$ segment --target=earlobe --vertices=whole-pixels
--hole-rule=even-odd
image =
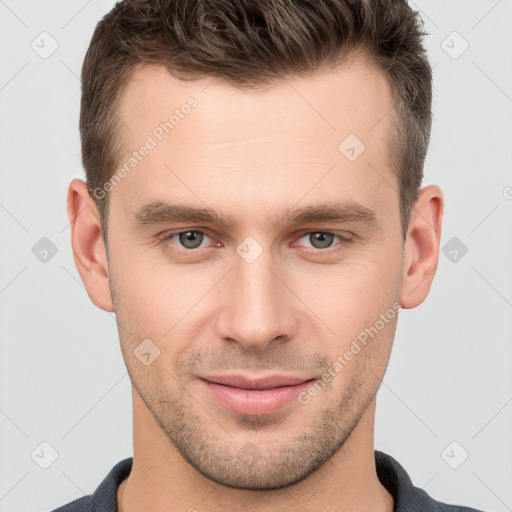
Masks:
[[[417,201],[412,209],[405,247],[404,262],[400,302],[403,308],[408,309],[416,307],[424,301],[429,293],[438,263],[442,221],[444,209],[444,201],[441,189],[433,184],[421,189]]]
[[[75,178],[69,185],[67,199],[67,209],[71,231],[71,241],[74,260],[78,271],[84,284],[90,299],[99,308],[109,312],[114,312],[108,276],[108,263],[101,228],[99,212],[85,182]]]

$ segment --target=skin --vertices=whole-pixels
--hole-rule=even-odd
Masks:
[[[411,216],[405,245],[401,233],[397,178],[389,164],[386,137],[390,128],[391,90],[384,74],[359,56],[334,70],[306,78],[293,78],[258,93],[243,92],[211,77],[182,83],[159,67],[140,68],[134,73],[123,95],[118,114],[127,126],[122,134],[127,157],[144,143],[148,134],[193,95],[199,103],[110,193],[109,260],[103,242],[98,211],[82,180],[72,180],[68,193],[68,213],[71,221],[74,260],[91,300],[101,309],[116,313],[123,356],[132,382],[134,433],[133,470],[117,491],[120,511],[247,511],[393,511],[393,499],[377,478],[374,457],[375,396],[388,365],[398,314],[305,406],[295,399],[273,415],[237,415],[207,395],[197,376],[231,370],[260,375],[282,373],[319,378],[364,330],[395,304],[414,309],[426,299],[437,267],[443,208],[442,191],[432,184],[421,189]],[[153,200],[182,202],[199,208],[210,207],[233,217],[234,225],[173,222],[142,226],[135,223],[134,212]],[[278,212],[329,201],[354,200],[375,211],[377,223],[323,221],[296,225],[276,221]],[[159,244],[160,234],[201,229],[206,233],[198,249],[188,249],[178,238]],[[337,148],[349,133],[357,134],[367,148],[355,161],[349,161]],[[161,354],[147,367],[133,353],[143,339],[151,339]],[[248,235],[258,241],[263,253],[250,264],[235,251]],[[315,241],[312,231],[352,237],[348,244],[335,236],[325,249]]]

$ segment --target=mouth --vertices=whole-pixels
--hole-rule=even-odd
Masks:
[[[261,378],[253,378],[241,375],[213,375],[200,378],[206,392],[224,407],[237,414],[260,415],[269,415],[278,411],[291,402],[316,379],[312,378],[282,375],[274,375]]]

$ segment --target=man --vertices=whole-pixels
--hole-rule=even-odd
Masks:
[[[116,465],[94,493],[56,510],[60,511],[312,511],[360,512],[475,510],[440,503],[413,485],[404,468],[388,454],[374,450],[375,398],[389,361],[399,310],[417,307],[426,299],[437,267],[444,199],[437,185],[420,188],[431,125],[431,72],[422,43],[420,18],[403,0],[317,0],[313,1],[267,0],[134,0],[119,2],[97,26],[83,65],[80,127],[87,182],[73,179],[67,196],[75,262],[90,297],[97,307],[116,314],[122,351],[133,389],[134,454]]]

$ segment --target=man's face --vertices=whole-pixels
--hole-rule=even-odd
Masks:
[[[399,299],[403,256],[397,179],[390,166],[386,138],[390,129],[391,92],[384,73],[359,60],[330,73],[307,79],[292,79],[261,92],[243,92],[211,78],[182,83],[158,67],[136,71],[123,95],[119,115],[127,127],[122,136],[128,148],[119,168],[138,150],[139,156],[110,194],[109,239],[109,276],[124,358],[135,389],[170,442],[203,475],[228,487],[275,489],[301,480],[326,462],[342,446],[374,398],[388,361],[398,316],[386,314]],[[331,367],[331,380],[309,393],[312,382],[293,390],[298,396],[278,404],[261,391],[253,402],[203,380],[214,375],[242,375],[252,378],[278,374],[308,380],[321,378]],[[143,208],[155,202],[216,211],[226,222],[166,218],[158,208]],[[294,219],[293,214],[300,209],[319,210],[326,205],[350,209],[344,218]],[[359,349],[348,362],[344,355],[358,338]],[[162,126],[174,114],[167,131]],[[161,236],[181,232],[166,241]],[[341,370],[333,363],[344,360]]]

